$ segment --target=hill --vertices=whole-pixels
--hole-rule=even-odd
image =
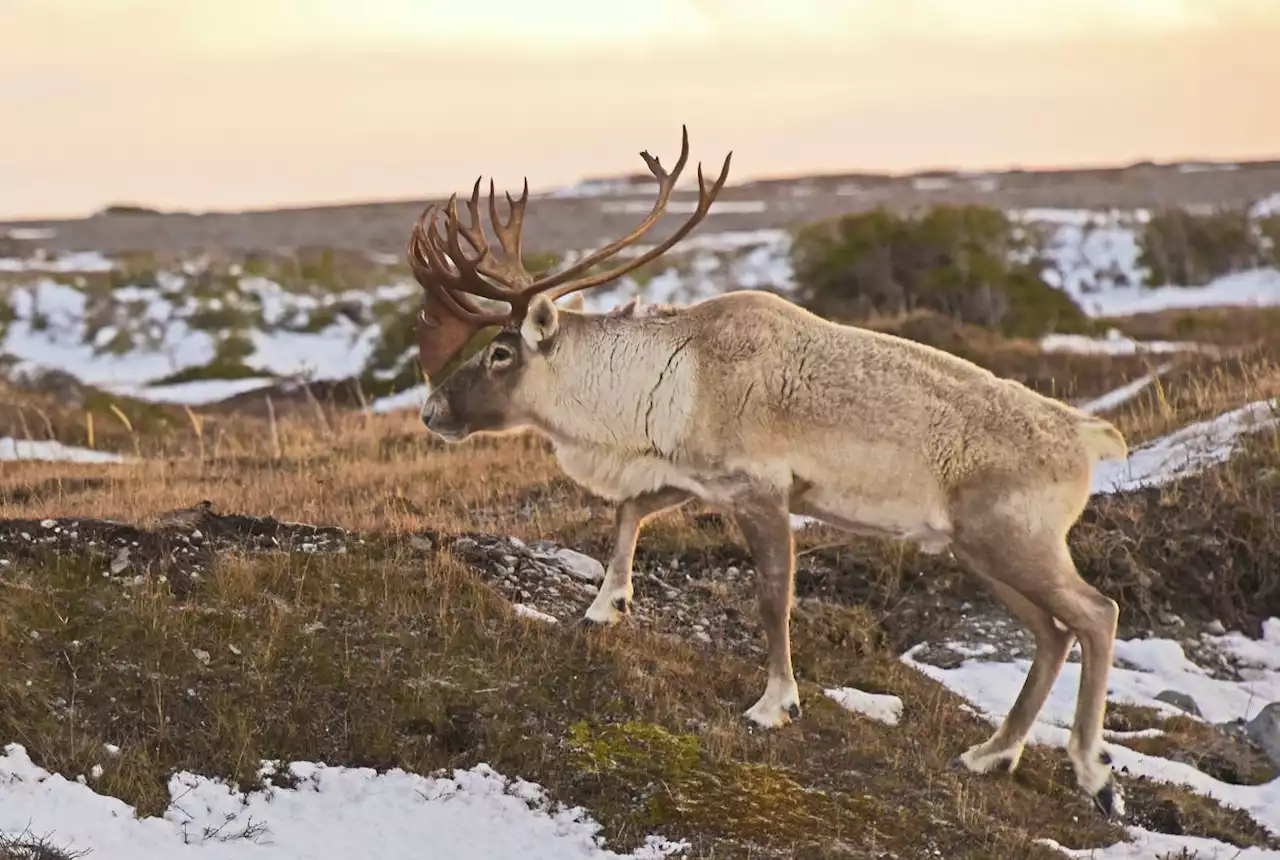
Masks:
[[[1262,257],[1242,259],[1216,222],[1184,222],[1217,238],[1159,245],[1164,260],[1214,260],[1201,284],[1151,284],[1159,211],[1010,210],[1015,231],[1036,236],[1037,277],[1069,303],[1036,301],[1019,334],[930,306],[878,309],[861,323],[940,346],[1116,420],[1134,448],[1128,465],[1097,472],[1092,503],[1070,540],[1081,573],[1122,605],[1106,739],[1128,797],[1128,819],[1108,824],[1076,792],[1063,749],[1080,664],[1072,654],[1016,775],[977,777],[947,764],[1008,709],[1028,663],[1029,637],[954,561],[895,543],[859,540],[799,520],[794,649],[805,717],[781,733],[754,733],[738,717],[762,682],[752,563],[733,524],[695,507],[656,518],[640,536],[633,621],[606,633],[575,627],[602,573],[613,512],[560,476],[546,445],[529,436],[445,446],[427,437],[413,411],[420,394],[404,329],[418,290],[396,261],[338,250],[215,255],[60,252],[21,232],[3,258],[6,377],[0,411],[0,723],[0,857],[269,857],[623,857],[982,858],[1280,857],[1280,322],[1280,275]],[[802,248],[825,230],[722,231],[707,224],[665,264],[588,299],[601,308],[628,298],[686,303],[727,288],[753,286],[816,301]],[[1250,201],[1248,228],[1257,255],[1269,253],[1267,201]],[[841,300],[863,300],[867,281],[843,273]],[[558,248],[544,264],[563,265],[586,245]]]

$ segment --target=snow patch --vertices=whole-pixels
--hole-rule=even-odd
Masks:
[[[188,382],[151,386],[128,385],[108,386],[104,390],[120,395],[148,402],[195,406],[218,402],[237,395],[270,387],[280,381],[273,378],[255,378],[194,380]]]
[[[1250,667],[1246,680],[1219,680],[1189,660],[1178,642],[1161,639],[1116,640],[1116,657],[1137,668],[1113,668],[1110,673],[1109,702],[1149,707],[1167,715],[1187,715],[1154,696],[1172,688],[1193,698],[1206,720],[1215,723],[1252,719],[1270,702],[1280,701],[1280,670],[1269,668],[1280,664],[1280,619],[1269,619],[1265,640],[1245,640],[1238,634],[1204,638],[1210,643],[1232,645],[1236,658]],[[1106,745],[1115,769],[1161,781],[1179,784],[1245,811],[1274,832],[1280,832],[1280,779],[1257,786],[1226,784],[1188,765],[1137,752],[1119,744]],[[996,726],[1017,697],[1031,664],[1029,660],[1000,662],[969,658],[954,668],[940,668],[914,659],[925,645],[907,650],[901,660],[964,698]],[[1075,699],[1080,680],[1080,663],[1065,664],[1031,733],[1029,741],[1065,749],[1074,715]],[[1095,855],[1101,857],[1152,856],[1118,853]],[[1280,851],[1256,856],[1280,858]]]
[[[903,702],[898,696],[868,693],[851,687],[824,689],[825,695],[847,710],[892,726],[897,726],[902,716]]]
[[[66,445],[54,440],[22,440],[9,437],[0,437],[0,461],[14,461],[25,460],[53,462],[102,463],[129,463],[129,459],[114,453]]]
[[[1205,285],[1196,287],[1174,286],[1122,290],[1118,289],[1079,298],[1082,309],[1091,316],[1126,316],[1175,309],[1187,309],[1217,307],[1239,307],[1260,308],[1280,305],[1280,270],[1268,268],[1250,270],[1220,277]]]
[[[73,252],[52,256],[42,251],[27,259],[13,258],[0,258],[0,272],[52,272],[65,273],[78,272],[82,273],[111,271],[114,267],[114,262],[99,252],[94,251],[84,252]]]
[[[1165,373],[1173,367],[1173,363],[1164,363],[1156,368],[1151,374],[1139,378],[1116,389],[1078,406],[1080,410],[1088,414],[1096,414],[1117,408],[1135,397],[1153,383],[1161,374]]]
[[[533,607],[520,603],[514,603],[512,607],[516,615],[522,617],[547,623],[560,623],[556,617],[543,612]]]
[[[1249,217],[1256,220],[1268,218],[1280,214],[1280,192],[1270,195],[1255,202],[1249,211]]]
[[[552,807],[540,786],[518,779],[508,779],[483,763],[470,770],[455,770],[452,777],[429,778],[394,769],[381,774],[370,769],[297,762],[287,768],[299,783],[292,789],[275,787],[243,794],[224,782],[182,771],[169,779],[172,802],[162,817],[141,819],[123,801],[95,793],[90,787],[35,767],[24,748],[13,743],[0,758],[0,779],[5,801],[0,806],[0,835],[41,835],[65,850],[92,849],[95,860],[181,860],[188,857],[229,860],[269,857],[281,860],[323,860],[370,856],[391,860],[447,856],[460,860],[602,860],[627,858],[653,860],[683,852],[688,844],[650,837],[638,851],[624,856],[601,847],[597,823],[580,808]]]
[[[386,396],[377,398],[370,403],[369,410],[376,414],[384,414],[412,409],[419,410],[429,395],[429,387],[423,384]]]
[[[1158,487],[1197,473],[1229,459],[1242,435],[1280,425],[1280,399],[1253,402],[1212,419],[1193,424],[1132,450],[1127,461],[1109,461],[1097,464],[1094,471],[1092,493],[1132,492],[1145,487]]]
[[[1215,348],[1191,342],[1155,341],[1138,341],[1128,337],[1116,329],[1110,329],[1104,337],[1092,337],[1074,334],[1049,334],[1041,338],[1039,346],[1046,352],[1064,352],[1080,354],[1120,356],[1125,355],[1173,353],[1188,352],[1217,352]]]
[[[1175,836],[1151,831],[1138,827],[1127,827],[1127,832],[1133,841],[1119,843],[1104,848],[1092,849],[1067,849],[1052,839],[1044,839],[1040,842],[1078,860],[1154,860],[1159,857],[1174,860],[1185,856],[1189,860],[1275,860],[1280,857],[1280,851],[1256,847],[1240,847],[1212,839],[1190,836]]]

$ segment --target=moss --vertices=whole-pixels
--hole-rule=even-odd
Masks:
[[[1011,263],[1015,257],[1035,259],[1041,240],[1038,233],[1018,228],[998,209],[979,206],[939,206],[917,218],[901,217],[885,208],[847,215],[835,220],[807,225],[798,230],[791,250],[801,301],[811,310],[828,317],[854,319],[926,309],[1018,336],[1036,336],[1051,331],[1085,331],[1088,318],[1068,297],[1045,282],[1037,265]]]
[[[636,721],[613,724],[578,722],[570,726],[568,741],[571,765],[582,772],[584,780],[603,780],[625,789],[628,796],[614,798],[631,806],[630,818],[638,828],[690,827],[753,840],[770,841],[769,834],[788,831],[799,833],[822,827],[840,812],[839,805],[824,792],[806,788],[776,767],[739,761],[715,762],[706,754],[697,735],[672,733],[658,725]]]

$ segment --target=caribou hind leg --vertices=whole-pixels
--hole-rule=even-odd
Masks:
[[[1078,785],[1105,815],[1123,815],[1123,798],[1103,748],[1102,731],[1118,615],[1118,605],[1081,579],[1071,558],[1064,534],[1041,530],[1028,531],[1026,521],[1017,521],[997,530],[984,529],[981,534],[963,533],[957,541],[957,555],[985,578],[993,580],[993,591],[1035,632],[1037,651],[1024,686],[1003,724],[988,741],[967,751],[960,760],[974,771],[994,770],[1000,764],[1015,765],[1027,734],[1059,672],[1073,637],[1081,643],[1081,675],[1073,724],[1067,749]]]
[[[1075,637],[1044,610],[1012,587],[986,574],[981,565],[964,556],[963,550],[960,555],[991,593],[1028,627],[1035,637],[1035,651],[1031,667],[1016,700],[996,732],[986,741],[972,747],[959,757],[959,762],[969,770],[980,773],[995,771],[1012,772],[1018,766],[1028,734],[1064,664]]]

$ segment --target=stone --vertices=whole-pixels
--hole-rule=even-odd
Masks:
[[[1180,691],[1169,689],[1159,693],[1153,698],[1157,700],[1173,706],[1189,714],[1196,716],[1203,716],[1195,700],[1187,694]]]
[[[1264,707],[1255,717],[1246,724],[1245,731],[1250,740],[1260,748],[1276,765],[1280,767],[1280,702],[1272,702]]]
[[[584,554],[567,548],[561,548],[552,553],[552,557],[557,561],[567,574],[586,582],[599,582],[603,580],[605,575],[605,568],[599,561]]]

